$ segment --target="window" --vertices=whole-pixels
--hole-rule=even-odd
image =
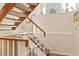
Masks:
[[[62,7],[63,12],[69,12],[76,11],[76,4],[74,3],[64,3],[63,2]]]

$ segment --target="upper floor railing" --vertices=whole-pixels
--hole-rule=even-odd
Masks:
[[[4,37],[0,37],[0,56],[20,56],[22,54],[19,52],[23,52],[20,46],[24,46],[22,47],[27,48],[29,45],[29,40],[27,39],[17,38],[15,37],[8,36]]]

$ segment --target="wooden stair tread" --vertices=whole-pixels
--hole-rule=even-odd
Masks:
[[[7,24],[0,24],[0,26],[13,26],[15,25]]]
[[[0,31],[11,31],[9,30],[15,31],[10,27],[6,28],[5,26],[4,28],[0,28]]]
[[[22,10],[26,12],[31,12],[32,10],[28,7],[20,3],[18,3],[14,6],[17,8]]]
[[[35,6],[39,3],[26,3],[30,6]]]
[[[16,11],[14,11],[13,10],[8,13],[8,14],[19,17],[28,17],[26,15]]]
[[[20,21],[18,20],[13,18],[6,17],[3,19],[5,19],[16,21]]]

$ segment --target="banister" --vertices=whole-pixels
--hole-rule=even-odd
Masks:
[[[18,42],[19,41],[21,42],[25,42],[25,47],[28,47],[29,45],[29,40],[21,39],[21,38],[9,37],[0,37],[0,40],[5,40]]]
[[[26,18],[30,21],[38,28],[44,33],[44,38],[46,36],[46,32],[41,28],[33,21],[28,17]]]
[[[26,17],[19,17],[19,19],[18,20],[21,20],[22,22],[19,23],[15,23],[14,25],[17,25],[17,27],[12,27],[13,30],[15,30],[32,12],[38,6],[39,3],[37,5],[34,6],[28,7],[31,8],[32,10],[31,12],[23,12],[23,14],[26,14],[27,16]],[[19,8],[21,8],[22,9],[23,8],[24,9],[22,6],[19,6]],[[22,7],[22,8],[21,8]]]

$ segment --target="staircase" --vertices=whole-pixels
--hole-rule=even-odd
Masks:
[[[37,3],[23,3],[25,4],[19,3],[6,3],[3,7],[0,12],[0,31],[9,31],[13,30],[14,31],[18,30],[19,31],[19,27],[23,22],[24,21],[25,21],[25,25],[22,25],[26,27],[23,27],[21,26],[20,30],[22,30],[26,33],[21,33],[23,32],[19,33],[19,32],[15,34],[14,35],[6,36],[8,35],[4,36],[1,36],[0,38],[1,46],[1,50],[3,52],[0,52],[1,57],[2,56],[54,56],[52,55],[57,56],[59,55],[60,56],[63,54],[57,53],[56,53],[53,51],[52,50],[48,45],[46,42],[45,38],[46,34],[47,33],[34,22],[28,17],[39,4]],[[23,28],[27,27],[26,28],[26,29]],[[30,28],[27,28],[28,27]],[[5,43],[7,44],[4,44]]]

